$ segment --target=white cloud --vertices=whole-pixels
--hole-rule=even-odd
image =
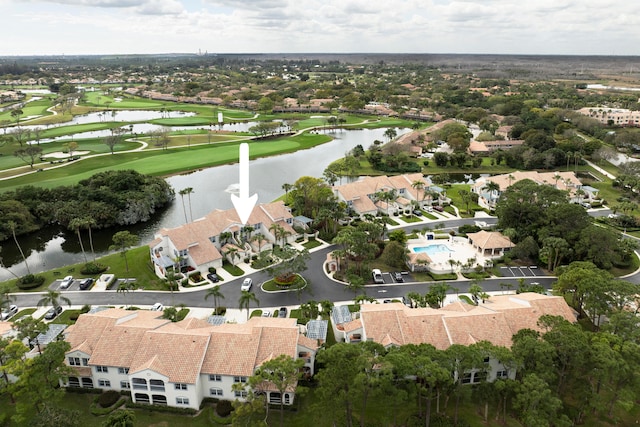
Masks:
[[[11,18],[0,25],[0,37],[6,38],[19,31],[25,43],[19,47],[7,43],[0,46],[0,54],[21,53],[29,46],[39,46],[46,51],[79,49],[84,53],[118,52],[192,52],[198,49],[223,52],[426,52],[565,54],[636,54],[635,40],[640,40],[640,2],[631,2],[621,7],[612,0],[362,0],[0,0],[4,10]],[[73,24],[73,30],[61,30],[54,23],[63,20]],[[38,22],[37,26],[29,23],[30,32],[25,33],[19,29],[30,22]]]

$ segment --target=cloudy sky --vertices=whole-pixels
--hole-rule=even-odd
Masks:
[[[0,26],[0,55],[148,53],[195,53],[199,50],[214,53],[315,53],[319,52],[466,53],[607,55],[639,55],[640,48],[640,1],[623,2],[608,0],[0,0],[2,19]]]

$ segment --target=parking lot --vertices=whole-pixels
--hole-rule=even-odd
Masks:
[[[403,272],[398,271],[398,272],[382,272],[382,276],[385,284],[391,284],[409,282],[415,281],[408,271],[401,271]],[[399,276],[397,276],[402,278],[402,280],[396,280],[395,276],[399,272]],[[384,283],[376,283],[380,285]]]
[[[502,277],[528,277],[545,276],[546,274],[540,269],[537,266],[533,265],[531,266],[500,267],[500,272]]]

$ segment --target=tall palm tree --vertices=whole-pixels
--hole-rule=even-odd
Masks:
[[[76,231],[85,263],[89,262],[88,261],[81,236],[80,230],[83,226],[84,228],[84,223],[83,219],[79,218],[73,218],[69,223],[69,228],[74,229],[72,230]]]
[[[188,187],[184,189],[186,192],[188,199],[189,208],[190,218],[191,222],[193,222],[193,217],[192,208],[191,197],[189,196],[195,192],[193,188],[192,187]]]
[[[415,189],[417,192],[418,199],[418,203],[423,204],[421,203],[424,199],[424,189],[426,184],[424,181],[420,180],[416,180],[412,182],[411,187]],[[420,197],[420,194],[422,194],[422,197]]]
[[[5,308],[8,309],[11,304],[11,302],[15,301],[15,296],[10,294],[10,289],[9,285],[5,283],[0,288],[0,311]]]
[[[251,302],[255,302],[257,307],[260,303],[258,299],[254,293],[247,291],[241,291],[241,295],[239,299],[239,306],[240,310],[246,309],[247,311],[247,321],[249,317],[249,310]]]
[[[45,307],[50,305],[55,309],[61,306],[60,301],[64,302],[69,306],[71,306],[71,301],[67,298],[61,295],[59,291],[49,289],[37,303],[37,307]]]
[[[189,222],[187,216],[186,207],[184,201],[184,197],[187,193],[188,194],[187,188],[186,188],[179,191],[179,194],[181,197],[182,204],[185,221],[185,223],[188,223]]]
[[[288,183],[284,183],[283,185],[282,183],[282,188],[285,192],[285,204],[287,204],[288,200],[288,192],[294,187],[293,185]]]
[[[23,251],[17,239],[16,233],[16,229],[17,225],[14,221],[8,221],[7,225],[8,225],[12,232],[12,235],[15,242],[23,259],[28,274],[31,274],[30,269],[28,265],[27,260]]]
[[[96,258],[95,253],[92,236],[92,227],[94,227],[97,223],[94,218],[88,217],[84,217],[83,220],[84,227],[88,228],[89,240],[90,246],[93,258],[94,262]]]
[[[119,285],[116,291],[118,293],[122,293],[125,303],[124,305],[126,306],[127,297],[127,293],[133,290],[134,288],[133,282],[125,281]]]
[[[221,286],[217,285],[210,288],[208,289],[205,295],[205,300],[207,300],[210,296],[213,297],[214,305],[214,313],[218,314],[217,313],[217,311],[219,299],[223,299],[225,298],[221,291],[220,292],[220,287]]]

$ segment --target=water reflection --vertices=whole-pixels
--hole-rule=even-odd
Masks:
[[[331,162],[343,156],[357,145],[362,145],[366,150],[376,139],[383,140],[386,128],[357,130],[337,131],[331,135],[335,138],[331,142],[309,149],[281,155],[253,160],[250,163],[250,193],[258,193],[258,202],[269,202],[285,194],[281,186],[286,183],[292,184],[301,176],[321,177],[324,170]],[[194,218],[202,217],[213,209],[232,209],[229,191],[237,188],[239,171],[237,165],[226,165],[206,169],[192,173],[170,177],[166,179],[177,192],[189,186],[195,190],[191,197],[191,206]],[[51,227],[35,235],[19,237],[20,241],[32,271],[42,271],[73,263],[82,262],[83,258],[76,234],[68,230]],[[139,236],[141,244],[145,244],[153,239],[153,234],[159,229],[165,227],[169,228],[179,226],[185,222],[181,198],[178,194],[174,202],[147,222],[127,229]],[[26,270],[14,243],[8,240],[3,245],[2,255],[6,265],[11,266],[12,271],[19,275],[25,274]],[[106,254],[113,234],[120,230],[111,229],[107,230],[95,230],[93,234],[94,246],[98,256]],[[84,246],[89,258],[90,251],[86,231],[84,235]],[[0,280],[6,280],[13,277],[5,271],[0,271]],[[399,135],[408,131],[408,129],[398,129]],[[185,204],[189,203],[185,197]]]

